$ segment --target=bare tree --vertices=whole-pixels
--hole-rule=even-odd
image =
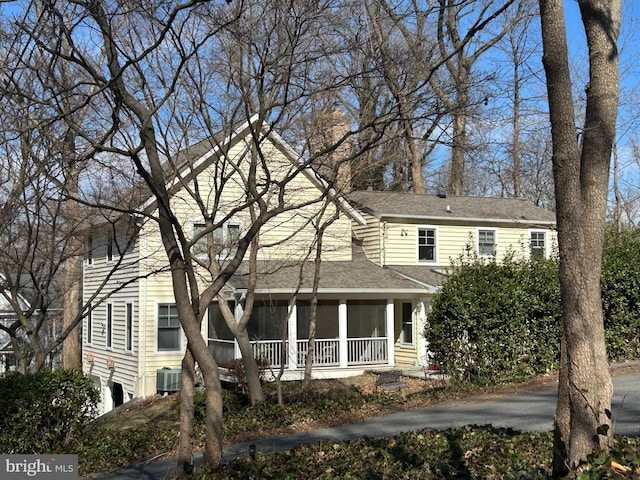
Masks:
[[[499,2],[488,1],[476,2],[472,0],[457,1],[453,0],[438,0],[439,4],[437,27],[437,39],[441,57],[444,61],[455,93],[451,97],[438,85],[435,78],[432,81],[432,86],[453,117],[451,135],[451,155],[448,193],[459,196],[463,191],[465,156],[468,150],[467,139],[467,121],[471,107],[484,102],[485,95],[473,95],[474,77],[473,69],[479,58],[495,45],[512,27],[518,16],[513,16],[513,22],[504,23],[494,31],[488,28],[486,33],[480,37],[476,33],[496,24],[495,20],[501,16],[514,2],[510,0]],[[475,79],[476,85],[481,83],[479,79]]]
[[[311,96],[335,89],[336,79],[326,75],[323,59],[332,55],[335,47],[326,39],[325,27],[335,6],[334,2],[301,2],[292,9],[290,2],[239,4],[204,2],[159,2],[156,9],[131,4],[122,9],[117,4],[79,1],[63,4],[43,3],[37,22],[23,25],[36,44],[59,62],[68,62],[92,88],[74,87],[72,92],[92,108],[93,122],[73,123],[73,131],[90,147],[92,159],[112,169],[114,157],[126,158],[140,175],[151,198],[144,209],[118,206],[116,202],[101,202],[101,206],[140,217],[157,226],[167,260],[180,321],[189,345],[183,361],[183,380],[191,385],[196,361],[202,371],[206,390],[206,435],[204,466],[218,464],[222,450],[222,396],[217,364],[201,334],[201,323],[207,308],[239,266],[258,233],[273,217],[323,201],[329,191],[320,187],[315,197],[293,204],[287,203],[297,178],[313,160],[292,158],[289,167],[279,166],[279,172],[271,171],[267,138],[275,134],[269,125],[276,124],[285,134],[307,107]],[[184,476],[191,467],[192,391],[188,386],[183,391],[180,443],[179,472]],[[231,217],[251,211],[232,249],[222,256],[215,234]],[[210,179],[200,181],[194,162],[202,151],[218,150],[219,156]],[[177,213],[181,201],[190,201],[203,220],[203,228],[193,234]],[[241,124],[245,151],[237,158],[225,142]],[[67,41],[64,51],[48,42],[52,24]],[[243,186],[243,195],[230,203],[223,193],[229,189],[238,192],[238,178]],[[207,246],[204,255],[196,254],[195,249],[203,240]],[[93,31],[91,45],[84,42],[86,31]],[[201,142],[175,153],[181,147],[192,145],[194,139]],[[125,171],[113,174],[123,178]]]
[[[429,4],[426,9],[416,4],[393,5],[385,1],[372,1],[365,4],[373,54],[385,86],[389,93],[392,109],[396,120],[389,134],[393,136],[397,157],[391,164],[394,172],[390,188],[425,193],[424,165],[444,131],[442,124],[446,111],[429,86],[432,77],[440,78],[437,73],[442,64],[438,56],[438,44],[430,33],[435,28],[433,14],[436,10]]]
[[[583,133],[578,144],[569,64],[563,4],[562,0],[540,0],[540,7],[544,52],[543,61],[546,74],[552,132],[554,175],[557,204],[557,215],[563,324],[559,389],[555,423],[554,448],[554,475],[563,475],[591,453],[608,449],[612,442],[611,402],[612,388],[605,345],[603,317],[600,293],[600,278],[610,162],[615,133],[619,89],[617,40],[620,27],[620,0],[579,0],[579,4],[589,49],[589,82],[586,88],[586,107]]]

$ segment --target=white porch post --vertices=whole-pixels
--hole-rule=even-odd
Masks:
[[[386,307],[386,330],[387,340],[388,360],[388,364],[392,366],[395,365],[395,354],[394,347],[395,343],[394,320],[395,314],[394,303],[393,299],[388,299]]]
[[[420,364],[428,368],[429,358],[429,346],[427,341],[424,336],[424,332],[427,325],[427,310],[430,304],[430,300],[426,298],[420,298],[419,303],[420,308],[419,312],[417,325],[418,329],[417,334],[418,348],[419,348],[418,352]]]
[[[340,362],[340,367],[343,368],[348,366],[348,358],[347,325],[347,304],[346,300],[342,299],[339,302],[338,310],[339,330],[339,340]]]
[[[291,315],[289,316],[288,323],[288,368],[290,371],[298,368],[297,358],[298,360],[297,335],[297,304],[290,304],[289,307],[291,310]]]
[[[235,308],[234,310],[235,320],[237,324],[242,317],[243,311],[244,310],[241,304],[239,296],[235,302]],[[234,336],[234,359],[238,359],[242,357],[237,340],[236,340]]]

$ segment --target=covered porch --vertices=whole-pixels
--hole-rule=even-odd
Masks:
[[[361,368],[394,366],[394,299],[372,299],[368,300],[350,299],[320,299],[317,307],[313,365],[315,372],[324,371],[327,376],[339,376],[340,371],[356,371]],[[277,300],[267,299],[256,302],[247,328],[252,345],[255,358],[264,361],[272,370],[284,365],[286,376],[298,379],[304,367],[309,347],[311,309],[308,299],[292,304],[286,299]],[[208,315],[208,344],[214,357],[221,367],[240,356],[240,352],[232,334],[227,327],[217,304],[211,304]],[[238,302],[232,305],[236,320],[242,315],[242,308]]]

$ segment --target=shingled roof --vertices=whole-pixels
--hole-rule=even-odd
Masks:
[[[352,261],[328,261],[321,263],[320,285],[317,293],[324,294],[347,293],[352,292],[361,295],[369,293],[379,295],[393,293],[397,295],[408,294],[412,295],[423,294],[425,290],[425,285],[414,281],[387,268],[381,267],[368,260],[361,247],[353,243],[353,250]],[[255,293],[284,294],[291,294],[299,285],[300,264],[292,262],[272,261],[260,261],[258,265],[259,274]],[[227,285],[233,288],[242,290],[247,288],[248,273],[248,266],[245,261]],[[311,260],[304,264],[301,293],[307,293],[311,292],[314,269],[314,264]]]
[[[548,226],[555,224],[555,213],[536,206],[529,200],[522,198],[502,198],[432,195],[382,191],[354,191],[349,194],[349,201],[362,211],[380,219],[449,221],[464,222],[518,223],[537,224]]]

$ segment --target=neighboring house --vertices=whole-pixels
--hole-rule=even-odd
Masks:
[[[472,238],[482,256],[496,252],[499,258],[508,249],[531,244],[536,252],[547,256],[553,240],[554,215],[519,199],[452,198],[383,192],[352,192],[346,200],[335,196],[331,209],[339,214],[325,232],[319,283],[314,368],[314,377],[333,378],[359,374],[366,370],[426,365],[429,350],[422,335],[431,298],[444,281],[451,258],[461,255]],[[111,269],[115,271],[103,290],[118,289],[104,301],[99,295],[83,326],[83,367],[101,390],[103,412],[131,399],[176,390],[185,343],[178,319],[167,263],[156,224],[150,222],[135,224],[128,218],[93,229],[87,245],[83,282],[85,300],[91,297]],[[315,233],[308,222],[322,209],[319,202],[274,218],[261,229],[255,306],[248,328],[256,356],[265,359],[274,370],[284,362],[285,379],[302,379],[308,344],[310,302],[314,269],[313,256],[303,262]],[[202,331],[218,363],[223,366],[239,356],[239,350],[222,319],[218,305],[214,302],[209,308]],[[189,151],[190,167],[183,178],[190,182],[196,174],[201,188],[212,180],[220,147],[204,142]],[[298,165],[299,158],[277,134],[271,132],[263,147],[275,175],[285,175]],[[185,230],[196,236],[204,224],[177,182],[173,186],[174,204],[183,206],[177,213]],[[289,190],[290,201],[316,197],[324,185],[315,172],[305,169]],[[238,319],[247,289],[247,264],[243,264],[223,290]],[[213,236],[228,246],[227,253],[233,253],[233,241],[243,234],[249,219],[239,211]],[[248,124],[221,143],[233,158],[242,159],[250,150]],[[240,183],[223,194],[221,203],[231,206],[246,194]],[[282,331],[289,332],[283,355]],[[121,262],[117,265],[116,250],[124,252]],[[153,211],[153,202],[148,200],[147,207]]]

